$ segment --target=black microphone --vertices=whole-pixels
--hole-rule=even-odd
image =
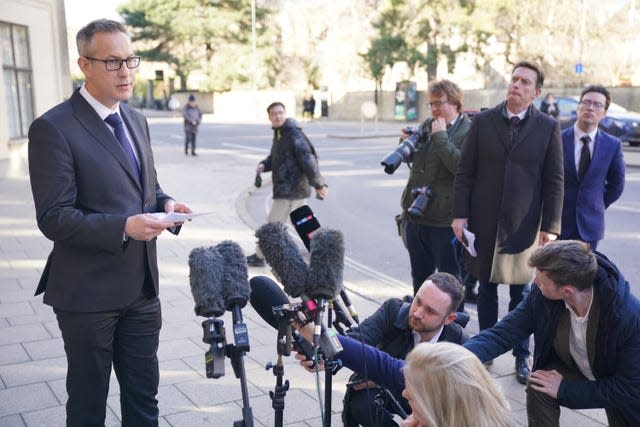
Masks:
[[[310,262],[308,278],[305,288],[306,294],[311,298],[333,299],[337,296],[342,286],[342,278],[344,267],[344,238],[342,233],[338,230],[322,228],[315,232],[310,244]]]
[[[222,296],[223,294],[221,282],[223,274],[221,255],[211,247],[208,248],[200,247],[192,250],[189,255],[189,262],[190,271],[189,275],[191,291],[195,302],[195,306],[194,310],[196,315],[206,317],[221,317],[224,313],[224,302]]]
[[[225,374],[224,363],[226,348],[225,331],[222,320],[217,318],[224,314],[224,303],[222,285],[222,277],[224,272],[222,255],[212,247],[207,248],[199,247],[192,250],[189,255],[189,261],[190,272],[189,276],[191,290],[195,303],[195,314],[208,318],[201,323],[203,330],[203,342],[208,343],[210,348],[205,355],[205,366],[207,378],[219,378]]]
[[[290,219],[302,241],[307,249],[310,250],[310,241],[313,235],[313,233],[321,227],[319,221],[312,210],[308,205],[303,205],[290,213]],[[340,296],[348,310],[351,317],[358,325],[359,323],[359,316],[344,287],[342,285],[340,292]],[[351,321],[346,324],[349,325]]]
[[[307,250],[310,250],[310,241],[313,233],[322,226],[319,222],[314,213],[308,205],[303,205],[290,213],[290,219]]]
[[[305,355],[308,360],[313,360],[314,354],[313,348],[309,342],[305,340],[297,330],[292,330],[289,322],[287,320],[285,325],[278,319],[274,313],[273,308],[287,305],[291,302],[279,286],[271,278],[264,276],[255,276],[250,279],[249,283],[251,288],[250,301],[251,305],[261,318],[278,331],[277,348],[278,346],[278,354],[289,356],[290,352],[291,338],[293,341],[293,347],[297,352]]]
[[[298,249],[288,233],[284,224],[278,222],[266,223],[258,229],[255,234],[258,239],[258,245],[264,256],[267,262],[272,268],[274,273],[283,285],[286,293],[293,297],[300,297],[304,292],[308,274],[308,268]]]
[[[250,295],[251,290],[248,283],[248,275],[246,259],[242,250],[238,243],[226,239],[214,248],[221,256],[223,273],[222,278],[222,290],[226,309],[232,312],[234,341],[237,350],[243,352],[248,352],[250,348],[247,326],[243,321],[241,310],[246,305]]]
[[[310,243],[310,263],[308,279],[305,289],[307,295],[312,298],[317,302],[318,307],[315,318],[314,344],[317,348],[319,344],[321,333],[321,319],[326,300],[334,299],[338,294],[340,290],[342,282],[342,275],[344,267],[344,241],[342,233],[336,230],[321,228],[314,233]]]

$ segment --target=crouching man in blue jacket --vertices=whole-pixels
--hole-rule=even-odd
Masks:
[[[640,353],[640,304],[617,267],[602,254],[592,252],[588,244],[572,240],[552,242],[535,250],[528,263],[536,269],[535,284],[527,298],[493,327],[482,331],[464,345],[484,362],[508,351],[533,332],[535,341],[534,364],[527,388],[527,410],[529,426],[559,426],[560,405],[572,409],[605,408],[610,426],[640,426],[640,364],[638,360]]]

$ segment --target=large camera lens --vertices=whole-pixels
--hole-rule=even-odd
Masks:
[[[421,136],[420,130],[416,130],[402,141],[398,147],[382,159],[381,164],[385,167],[384,170],[387,174],[393,174],[403,161],[409,161],[415,150],[416,145]]]

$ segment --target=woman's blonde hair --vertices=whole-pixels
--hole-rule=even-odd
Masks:
[[[406,387],[412,395],[412,404],[425,418],[427,426],[448,427],[505,427],[513,425],[509,410],[509,406],[503,394],[495,384],[478,358],[468,350],[456,344],[445,342],[435,344],[423,343],[415,347],[407,357],[404,373]]]

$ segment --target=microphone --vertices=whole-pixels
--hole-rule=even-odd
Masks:
[[[251,290],[248,282],[248,275],[246,259],[242,250],[238,243],[226,239],[214,248],[220,255],[223,270],[222,281],[222,293],[224,297],[225,308],[232,312],[234,341],[238,351],[246,352],[250,350],[247,326],[243,322],[241,310],[246,305],[250,295]]]
[[[315,318],[314,345],[318,347],[321,333],[321,319],[326,300],[334,299],[337,295],[341,287],[342,279],[342,274],[344,267],[344,241],[342,233],[336,230],[322,228],[315,232],[310,244],[310,263],[308,279],[305,289],[308,296],[316,300],[318,307]]]
[[[310,241],[314,232],[321,227],[319,222],[314,213],[308,205],[303,205],[290,213],[290,219],[308,251],[310,248]]]
[[[274,312],[274,307],[280,307],[290,305],[289,299],[277,284],[271,278],[264,276],[255,276],[250,279],[249,283],[251,288],[250,303],[259,316],[275,329],[278,330],[278,338],[277,343],[278,353],[286,356],[290,355],[291,345],[293,339],[293,348],[299,353],[304,354],[307,360],[313,360],[314,354],[313,348],[309,342],[305,340],[297,330],[292,330],[289,319],[277,318]]]
[[[205,368],[207,378],[219,378],[225,375],[224,362],[227,343],[226,345],[225,331],[222,320],[217,318],[225,314],[222,285],[223,267],[222,255],[212,247],[207,248],[199,247],[192,250],[189,255],[189,262],[190,272],[189,276],[191,290],[195,303],[195,314],[208,318],[202,322],[203,334],[203,342],[208,343],[210,348],[205,355]]]
[[[279,280],[283,284],[285,293],[293,297],[300,297],[304,292],[308,274],[308,268],[299,251],[295,244],[289,235],[284,224],[278,222],[266,223],[258,229],[255,234],[258,239],[258,245],[264,256],[268,264],[272,267],[274,274],[278,276]]]
[[[223,275],[222,266],[221,255],[211,247],[208,248],[201,247],[193,249],[190,253],[188,262],[190,269],[189,275],[191,292],[195,302],[195,306],[194,310],[196,315],[206,317],[221,317],[224,313],[224,302],[222,299],[222,293],[221,279]]]
[[[290,213],[290,218],[298,234],[302,240],[306,248],[310,251],[310,241],[313,233],[321,227],[320,223],[314,213],[308,205],[303,205]],[[352,319],[359,325],[359,316],[344,287],[342,286],[340,290],[340,296],[344,304],[347,308]],[[351,322],[345,323],[350,324]]]
[[[245,307],[250,297],[251,289],[248,282],[248,274],[246,258],[239,244],[233,241],[227,240],[217,245],[215,248],[221,255],[224,268],[224,273],[222,276],[222,288],[226,310],[231,311],[238,305],[241,309]]]

